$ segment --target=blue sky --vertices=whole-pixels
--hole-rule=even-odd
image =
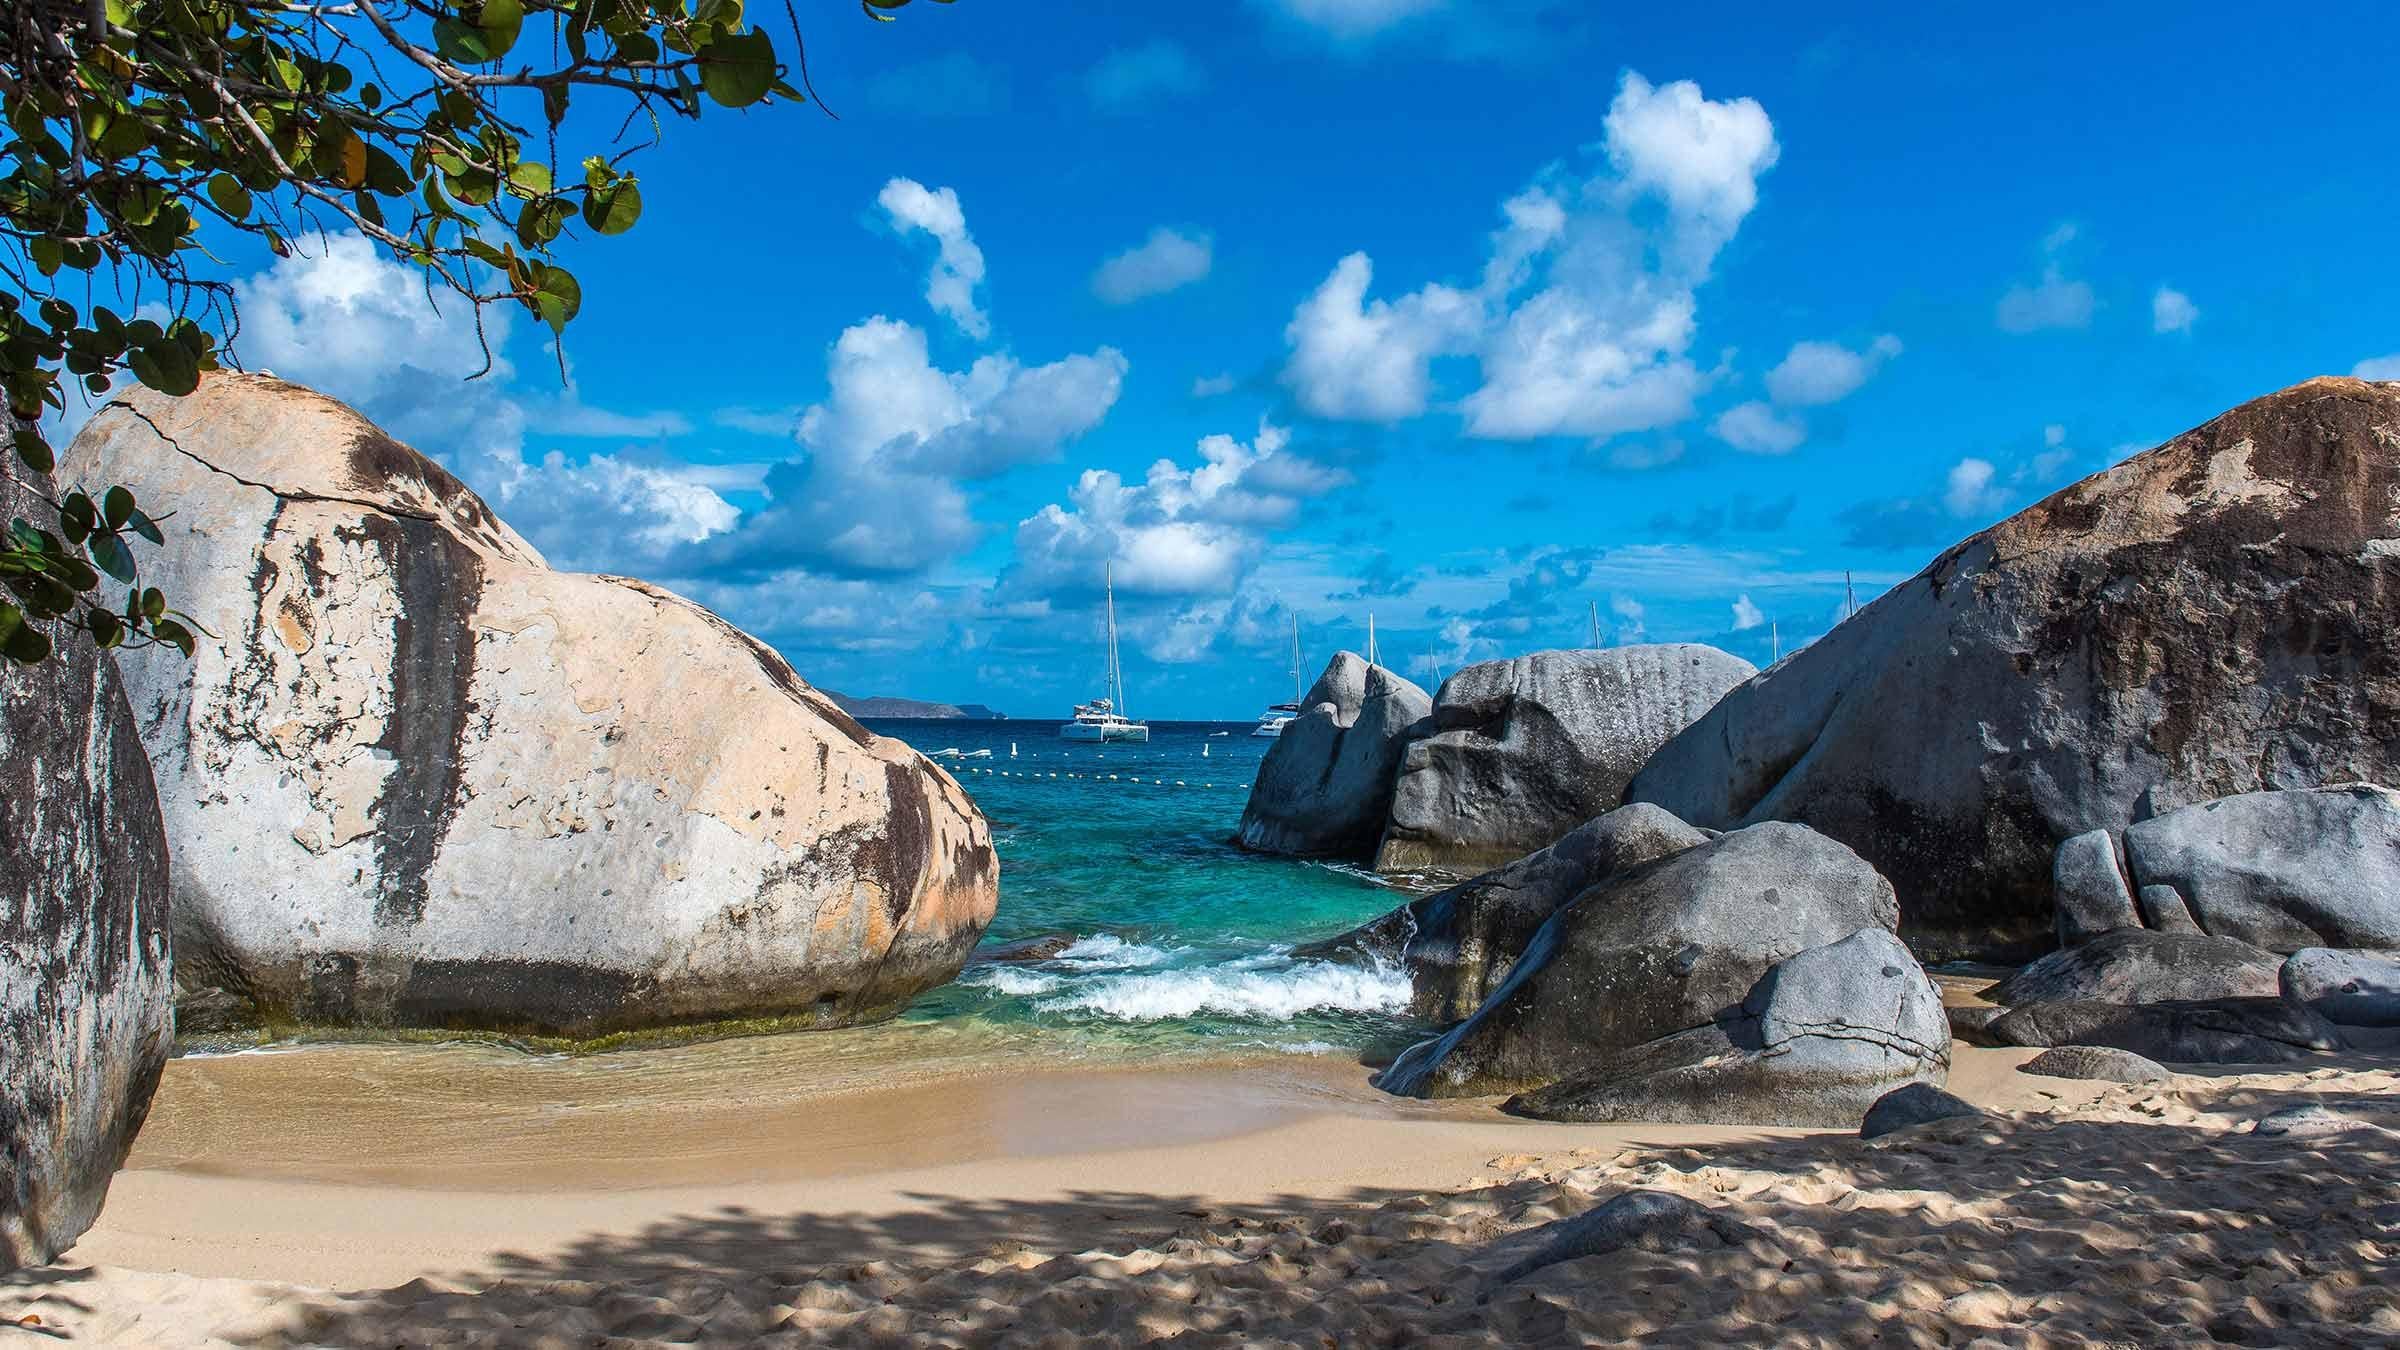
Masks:
[[[812,682],[845,691],[988,702],[1018,716],[1056,716],[1097,689],[1099,574],[1115,565],[1134,712],[1153,717],[1241,717],[1288,693],[1288,626],[1297,615],[1312,669],[1376,618],[1386,659],[1424,681],[1463,662],[1585,642],[1595,604],[1608,642],[1703,640],[1759,662],[1833,622],[1848,569],[1869,596],[1977,527],[2245,399],[2319,373],[2400,372],[2399,189],[2387,161],[2400,132],[2380,9],[2320,6],[2303,22],[2210,5],[2090,8],[2069,18],[1915,5],[1850,19],[1792,5],[1685,11],[1487,0],[1249,0],[1187,5],[916,4],[884,26],[837,0],[803,7],[814,82],[831,107],[716,111],[637,157],[648,211],[634,233],[569,246],[588,299],[568,338],[569,388],[531,323],[505,325],[502,370],[475,384],[472,329],[355,239],[245,271],[243,359],[347,398],[459,470],[561,566],[644,575],[699,598],[780,647]]]

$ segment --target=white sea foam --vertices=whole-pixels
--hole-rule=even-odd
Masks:
[[[1100,933],[1082,937],[1058,953],[1056,960],[1088,966],[1129,969],[1154,966],[1169,960],[1173,953],[1157,947],[1128,941],[1113,934]]]
[[[1004,996],[1023,997],[1048,993],[1060,987],[1065,981],[1062,976],[1010,966],[994,964],[970,971],[960,982],[971,987],[983,988]]]
[[[1157,971],[1096,979],[1035,1005],[1046,1011],[1081,1011],[1126,1021],[1154,1021],[1207,1014],[1284,1021],[1311,1011],[1388,1012],[1405,1007],[1411,987],[1406,972],[1378,967],[1363,968],[1315,961],[1269,965],[1254,958],[1231,964]]]

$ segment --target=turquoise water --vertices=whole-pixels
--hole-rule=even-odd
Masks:
[[[1365,871],[1345,866],[1248,855],[1229,845],[1267,740],[1251,738],[1249,723],[1154,723],[1148,744],[1098,746],[1060,741],[1053,722],[876,721],[869,727],[938,757],[989,817],[1001,863],[1001,901],[985,947],[1060,932],[1079,938],[1060,958],[1036,964],[971,965],[957,982],[918,1000],[904,1021],[971,1022],[1026,1031],[1052,1031],[1133,1054],[1195,1049],[1350,1052],[1405,1034],[1406,977],[1398,971],[1292,959],[1291,945],[1333,934],[1384,912],[1405,898]]]

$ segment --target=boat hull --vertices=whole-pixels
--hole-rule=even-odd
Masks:
[[[1120,742],[1125,743],[1146,743],[1149,738],[1149,729],[1145,725],[1102,726],[1080,723],[1068,723],[1060,726],[1059,735],[1063,740],[1092,743]]]

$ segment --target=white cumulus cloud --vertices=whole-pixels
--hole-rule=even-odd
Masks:
[[[1753,454],[1785,454],[1797,448],[1805,438],[1805,426],[1798,419],[1778,413],[1765,402],[1753,401],[1737,405],[1721,414],[1714,421],[1712,429],[1718,438],[1736,449]]]
[[[2189,332],[2199,316],[2200,310],[2187,294],[2170,287],[2162,286],[2154,293],[2152,307],[2154,333]]]
[[[1094,293],[1107,304],[1120,305],[1168,292],[1196,282],[1208,276],[1213,260],[1213,241],[1207,233],[1189,233],[1161,226],[1152,230],[1144,243],[1108,258],[1096,271],[1091,282]]]
[[[985,276],[985,258],[968,230],[959,198],[951,187],[932,191],[910,178],[894,178],[885,185],[877,199],[896,230],[921,230],[936,240],[938,251],[927,281],[926,300],[936,311],[950,318],[964,334],[979,339],[990,336],[989,316],[976,303],[975,291]]]
[[[1189,469],[1163,457],[1153,463],[1140,483],[1129,483],[1112,470],[1088,469],[1078,477],[1065,504],[1052,503],[1019,523],[1011,585],[1039,593],[1084,591],[1096,586],[1106,564],[1120,590],[1159,597],[1226,593],[1265,548],[1265,531],[1291,522],[1304,500],[1348,483],[1348,474],[1291,452],[1288,430],[1264,423],[1250,443],[1223,434],[1204,437],[1196,447],[1200,461]]]
[[[1734,631],[1748,631],[1764,624],[1766,620],[1764,613],[1746,593],[1737,597],[1732,606]]]
[[[1709,378],[1688,357],[1696,329],[1696,287],[1757,200],[1757,181],[1779,154],[1767,113],[1753,99],[1710,100],[1689,80],[1657,86],[1632,72],[1624,76],[1604,122],[1604,166],[1581,183],[1554,172],[1505,203],[1481,275],[1471,288],[1432,282],[1392,299],[1369,298],[1374,264],[1363,251],[1346,256],[1293,314],[1284,377],[1304,408],[1320,416],[1387,422],[1422,415],[1434,401],[1433,363],[1445,357],[1473,358],[1481,380],[1457,405],[1469,435],[1500,440],[1569,435],[1596,440],[1682,421]]]
[[[2362,361],[2353,369],[2352,376],[2359,379],[2374,381],[2400,381],[2400,352],[2392,355]]]
[[[1834,342],[1798,341],[1766,377],[1767,394],[1778,404],[1789,407],[1821,406],[1837,402],[1859,389],[1884,362],[1902,353],[1902,345],[1896,336],[1883,334],[1856,352]]]

